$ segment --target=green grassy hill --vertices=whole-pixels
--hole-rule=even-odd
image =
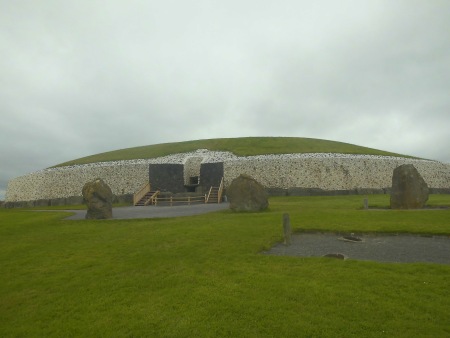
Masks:
[[[198,140],[182,142],[158,144],[124,149],[97,154],[62,163],[56,166],[63,166],[121,160],[144,159],[160,157],[172,154],[189,152],[199,149],[206,149],[214,151],[228,151],[233,153],[238,156],[248,156],[270,154],[313,153],[335,153],[376,155],[405,157],[409,156],[384,151],[341,142],[308,138],[286,137],[246,137],[244,138],[233,138],[211,139]]]

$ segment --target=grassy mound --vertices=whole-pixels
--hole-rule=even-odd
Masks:
[[[230,138],[198,140],[172,143],[167,143],[122,149],[93,155],[62,163],[56,166],[63,166],[101,162],[124,160],[155,158],[172,154],[189,152],[199,149],[207,149],[213,151],[228,151],[233,153],[238,156],[248,156],[270,154],[313,153],[335,153],[376,155],[406,157],[411,157],[403,155],[346,143],[319,139],[290,137],[248,137],[244,138]]]

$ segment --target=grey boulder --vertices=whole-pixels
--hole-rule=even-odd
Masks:
[[[241,175],[233,180],[227,190],[227,196],[229,200],[231,210],[239,212],[255,212],[262,211],[268,208],[269,205],[268,200],[268,194],[262,185],[250,176],[241,174]]]
[[[113,194],[109,186],[101,179],[97,178],[91,182],[87,182],[82,189],[82,193],[84,201],[87,207],[86,219],[107,219],[112,218],[112,206]]]
[[[393,172],[390,202],[391,209],[419,209],[424,207],[429,195],[429,190],[425,181],[415,167],[411,164],[406,164],[395,168]]]

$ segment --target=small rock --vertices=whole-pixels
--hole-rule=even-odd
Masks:
[[[348,236],[344,236],[339,238],[340,240],[352,242],[361,242],[363,241],[362,238],[354,236],[355,235],[352,235]]]
[[[326,254],[322,257],[336,258],[337,259],[345,260],[346,258],[346,256],[344,254],[340,253],[328,253],[330,254]]]

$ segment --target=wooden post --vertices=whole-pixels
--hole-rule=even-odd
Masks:
[[[191,205],[190,200],[190,196],[188,196],[188,205]]]
[[[283,216],[283,222],[284,240],[284,244],[288,246],[292,245],[291,244],[291,230],[290,217],[288,213],[284,213]]]
[[[174,205],[173,204],[172,196],[170,196],[170,206]]]

